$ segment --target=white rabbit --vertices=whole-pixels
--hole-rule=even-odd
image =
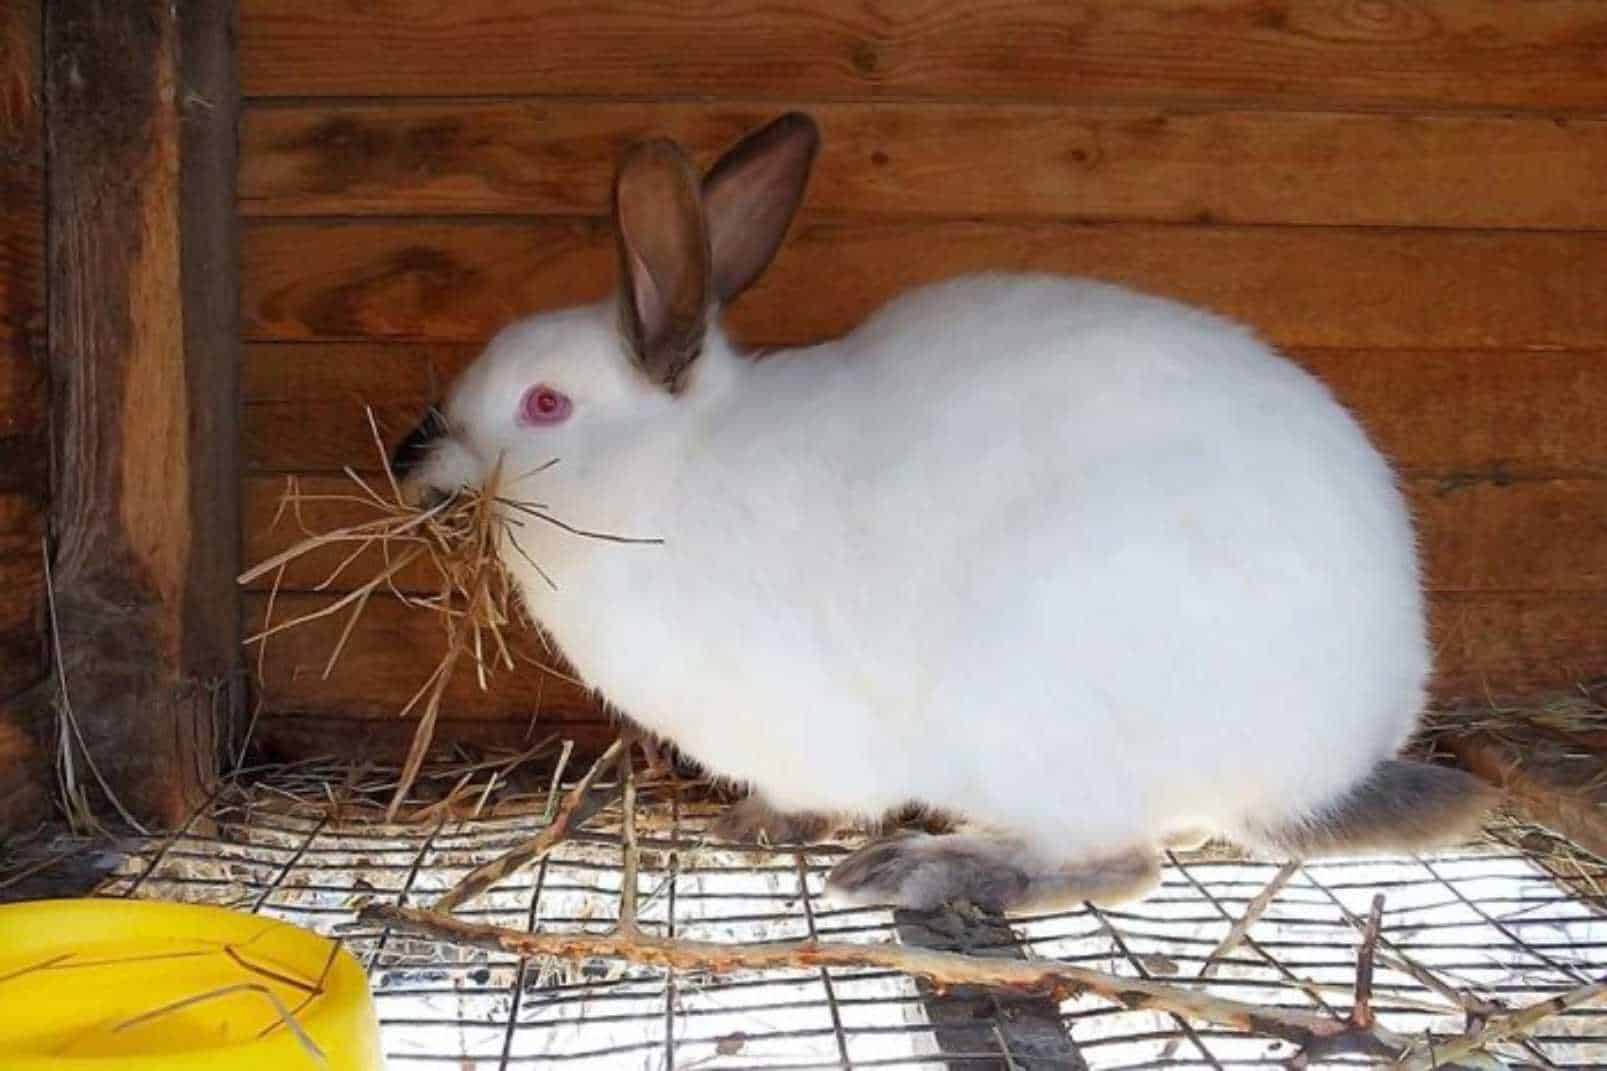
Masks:
[[[1394,757],[1415,726],[1431,665],[1413,531],[1390,468],[1323,385],[1233,323],[1190,307],[1098,283],[1043,276],[975,275],[904,293],[844,339],[753,360],[736,352],[715,315],[767,267],[802,197],[819,138],[809,118],[791,113],[744,139],[701,181],[674,143],[640,142],[621,159],[613,195],[622,291],[609,302],[532,317],[502,331],[452,389],[443,411],[397,454],[413,488],[442,494],[480,482],[496,464],[523,479],[505,495],[538,501],[574,528],[663,541],[633,545],[596,540],[527,518],[503,556],[532,612],[583,678],[624,715],[755,794],[727,828],[788,832],[787,815],[876,816],[912,801],[963,816],[972,829],[949,836],[906,834],[871,844],[835,869],[828,889],[841,900],[925,907],[957,897],[999,910],[1138,896],[1156,880],[1159,848],[1210,834],[1289,854],[1422,848],[1466,833],[1493,799],[1474,777]]]

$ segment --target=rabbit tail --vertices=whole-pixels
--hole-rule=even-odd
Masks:
[[[1415,853],[1455,843],[1468,838],[1499,800],[1499,791],[1465,771],[1414,761],[1394,759],[1381,762],[1368,776],[1327,807],[1298,822],[1270,828],[1253,825],[1243,831],[1248,842],[1302,859],[1340,854]]]
[[[826,891],[830,899],[848,906],[883,905],[929,911],[951,902],[963,901],[992,912],[1049,910],[1091,901],[1107,905],[1141,897],[1160,880],[1156,852],[1143,848],[1072,861],[1046,859],[1020,839],[997,835],[904,833],[875,842],[845,858],[828,876]]]

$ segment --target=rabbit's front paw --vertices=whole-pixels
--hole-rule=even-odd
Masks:
[[[1085,900],[1107,905],[1141,897],[1160,880],[1155,852],[1140,847],[1103,855],[1068,859],[1043,859],[1015,838],[984,834],[954,834],[939,836],[905,832],[871,844],[847,856],[830,872],[825,889],[828,898],[845,906],[892,906],[925,911],[962,901],[987,911],[1066,909]]]
[[[967,851],[981,838],[961,836],[935,836],[913,831],[901,831],[859,849],[837,864],[827,877],[827,897],[846,906],[888,905],[916,910],[932,910],[950,903],[967,902],[986,911],[999,912],[1018,900],[1031,878],[1019,869],[1002,863],[995,853]]]

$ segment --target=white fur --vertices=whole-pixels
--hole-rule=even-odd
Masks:
[[[526,520],[518,542],[558,585],[554,592],[515,549],[505,554],[531,609],[583,677],[624,713],[722,775],[757,786],[777,808],[872,814],[915,799],[1033,840],[1061,858],[1156,844],[1187,829],[1233,832],[1300,820],[1336,798],[1404,743],[1421,705],[1429,660],[1412,527],[1389,467],[1323,386],[1236,325],[1198,310],[1102,284],[1049,276],[966,276],[902,295],[845,340],[749,361],[713,329],[686,390],[672,397],[638,374],[618,339],[609,303],[533,318],[505,330],[456,386],[446,410],[458,437],[424,472],[442,487],[478,480],[501,455],[506,471],[525,473],[559,459],[515,489],[573,526],[665,541],[648,547],[606,543]],[[521,392],[539,382],[570,393],[576,408],[564,426],[520,429],[514,420]]]

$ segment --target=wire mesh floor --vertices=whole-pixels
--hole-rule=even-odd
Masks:
[[[373,898],[424,907],[466,873],[541,828],[552,805],[537,796],[473,818],[439,817],[400,825],[342,816],[342,810],[305,795],[306,772],[270,771],[245,787],[231,785],[175,835],[124,845],[98,895],[197,901],[241,908],[340,937],[370,971],[390,1067],[501,1069],[555,1063],[574,1068],[735,1069],[1011,1066],[999,1010],[933,1031],[927,995],[903,975],[863,970],[809,970],[705,976],[602,964],[541,963],[435,944],[354,923],[354,909]],[[1373,1003],[1381,1022],[1405,1036],[1456,1035],[1467,1025],[1457,994],[1510,1007],[1537,1001],[1607,975],[1607,913],[1577,890],[1607,884],[1607,869],[1585,860],[1568,883],[1518,847],[1493,843],[1431,858],[1310,863],[1292,873],[1232,950],[1214,953],[1281,868],[1208,853],[1171,857],[1162,887],[1139,904],[1011,920],[1023,953],[1126,975],[1200,986],[1227,998],[1346,1016],[1350,1008],[1361,925],[1376,891],[1386,894]],[[709,843],[703,833],[717,806],[685,802],[678,790],[645,797],[638,816],[640,920],[650,933],[720,941],[766,942],[815,937],[872,942],[896,939],[891,911],[833,909],[822,898],[823,879],[844,845],[781,851]],[[616,921],[622,872],[617,805],[548,857],[459,911],[465,918],[526,930],[605,930]],[[1289,1046],[1083,996],[1060,1003],[1058,1016],[1076,1055],[1066,1065],[1099,1068],[1281,1066],[1293,1053]],[[1597,1068],[1607,1066],[1607,1006],[1572,1009],[1499,1051],[1510,1066]]]

